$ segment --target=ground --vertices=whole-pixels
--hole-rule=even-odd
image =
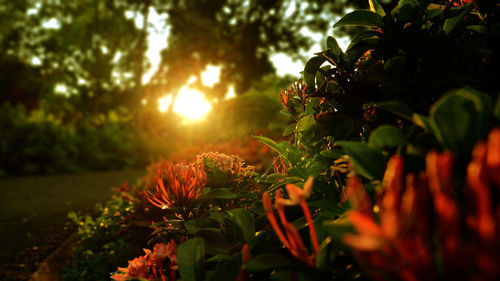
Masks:
[[[0,205],[0,243],[1,247],[0,256],[0,280],[28,280],[30,276],[47,256],[67,239],[71,233],[75,230],[74,226],[68,225],[67,212],[76,211],[80,213],[92,211],[95,204],[106,201],[112,194],[111,187],[118,187],[124,180],[133,183],[145,173],[141,170],[130,170],[128,171],[120,171],[62,175],[19,177],[0,177],[0,190],[2,198]]]

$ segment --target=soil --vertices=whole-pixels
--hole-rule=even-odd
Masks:
[[[41,262],[48,257],[50,253],[57,249],[76,229],[67,219],[67,212],[87,213],[92,212],[96,203],[104,203],[112,194],[111,187],[118,187],[124,180],[133,183],[145,173],[141,170],[131,170],[127,171],[119,171],[61,175],[20,177],[0,177],[0,191],[2,195],[0,203],[0,281],[28,280],[37,269]]]

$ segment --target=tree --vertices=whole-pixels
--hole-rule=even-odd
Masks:
[[[245,92],[254,81],[275,70],[270,60],[270,54],[274,52],[284,52],[299,58],[299,51],[310,47],[312,41],[303,34],[303,28],[307,27],[314,31],[324,32],[331,25],[333,15],[344,13],[346,1],[335,1],[331,4],[316,0],[302,1],[281,0],[259,1],[255,0],[241,1],[188,1],[171,0],[173,1],[159,1],[154,4],[157,10],[168,14],[168,22],[171,28],[167,47],[162,54],[163,59],[159,76],[167,85],[167,90],[175,90],[193,75],[198,77],[207,64],[222,66],[221,82],[212,89],[208,89],[199,82],[197,86],[217,98],[225,95],[228,84],[234,84],[237,93]]]

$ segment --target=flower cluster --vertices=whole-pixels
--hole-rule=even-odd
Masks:
[[[306,200],[312,193],[313,178],[311,176],[305,183],[303,189],[293,184],[287,184],[286,188],[290,199],[283,198],[279,190],[276,192],[275,203],[281,223],[284,226],[285,234],[279,226],[273,210],[272,203],[268,192],[263,193],[263,203],[270,223],[273,229],[283,244],[293,256],[312,267],[315,267],[315,258],[316,254],[319,250],[319,245],[316,232],[309,207],[308,206]],[[284,211],[284,206],[292,206],[295,205],[300,205],[302,209],[307,222],[311,239],[313,249],[312,253],[309,253],[302,240],[296,228],[291,223],[287,221]]]
[[[116,281],[120,281],[137,278],[152,280],[158,280],[158,276],[163,281],[165,281],[165,274],[164,265],[166,260],[168,259],[168,266],[167,273],[169,281],[176,281],[177,261],[177,255],[176,257],[177,248],[176,243],[172,240],[167,244],[161,243],[157,244],[153,247],[153,251],[144,248],[145,256],[140,256],[129,261],[129,264],[127,268],[118,267],[118,272],[112,275],[112,279]]]
[[[298,99],[302,103],[307,103],[307,88],[306,84],[302,81],[297,82],[293,83],[290,89],[284,89],[280,94],[280,100],[283,106],[289,108],[290,106],[289,102],[293,99]]]
[[[195,165],[166,163],[158,172],[156,180],[156,193],[145,192],[147,199],[154,205],[163,209],[175,207],[184,207],[189,205],[194,200],[198,198],[201,194],[206,182],[206,175],[204,172],[202,166],[201,168]]]
[[[250,165],[246,165],[244,160],[240,157],[235,155],[227,155],[222,153],[216,152],[207,152],[196,156],[196,165],[203,168],[204,159],[209,159],[213,162],[215,167],[216,167],[234,179],[235,182],[239,182],[245,178],[250,177],[255,173],[255,167]]]
[[[375,278],[381,278],[384,273],[401,280],[500,280],[500,205],[498,199],[500,184],[500,129],[495,129],[490,132],[487,142],[479,142],[474,148],[471,161],[468,166],[466,181],[458,185],[464,188],[455,188],[453,174],[453,155],[449,153],[428,152],[426,159],[426,170],[417,175],[410,173],[404,176],[404,163],[400,155],[393,156],[388,163],[383,182],[383,190],[376,205],[372,205],[359,180],[353,176],[349,181],[350,199],[356,209],[348,214],[348,218],[359,234],[345,234],[343,239],[346,244],[352,246],[358,258]],[[465,199],[464,208],[459,203],[459,195]],[[444,267],[436,269],[436,265]]]

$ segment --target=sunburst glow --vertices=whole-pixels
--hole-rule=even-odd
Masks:
[[[221,66],[216,66],[208,65],[205,70],[201,73],[201,78],[202,84],[208,87],[212,87],[220,81]]]
[[[190,88],[185,86],[179,90],[177,98],[173,107],[174,112],[181,115],[186,118],[186,121],[196,121],[204,118],[211,109],[211,104],[205,98],[203,94],[196,90]],[[172,96],[168,95],[158,99],[158,110],[162,112],[166,112],[172,102]]]
[[[158,110],[161,112],[165,112],[167,111],[169,107],[172,102],[172,95],[168,95],[158,99]]]

